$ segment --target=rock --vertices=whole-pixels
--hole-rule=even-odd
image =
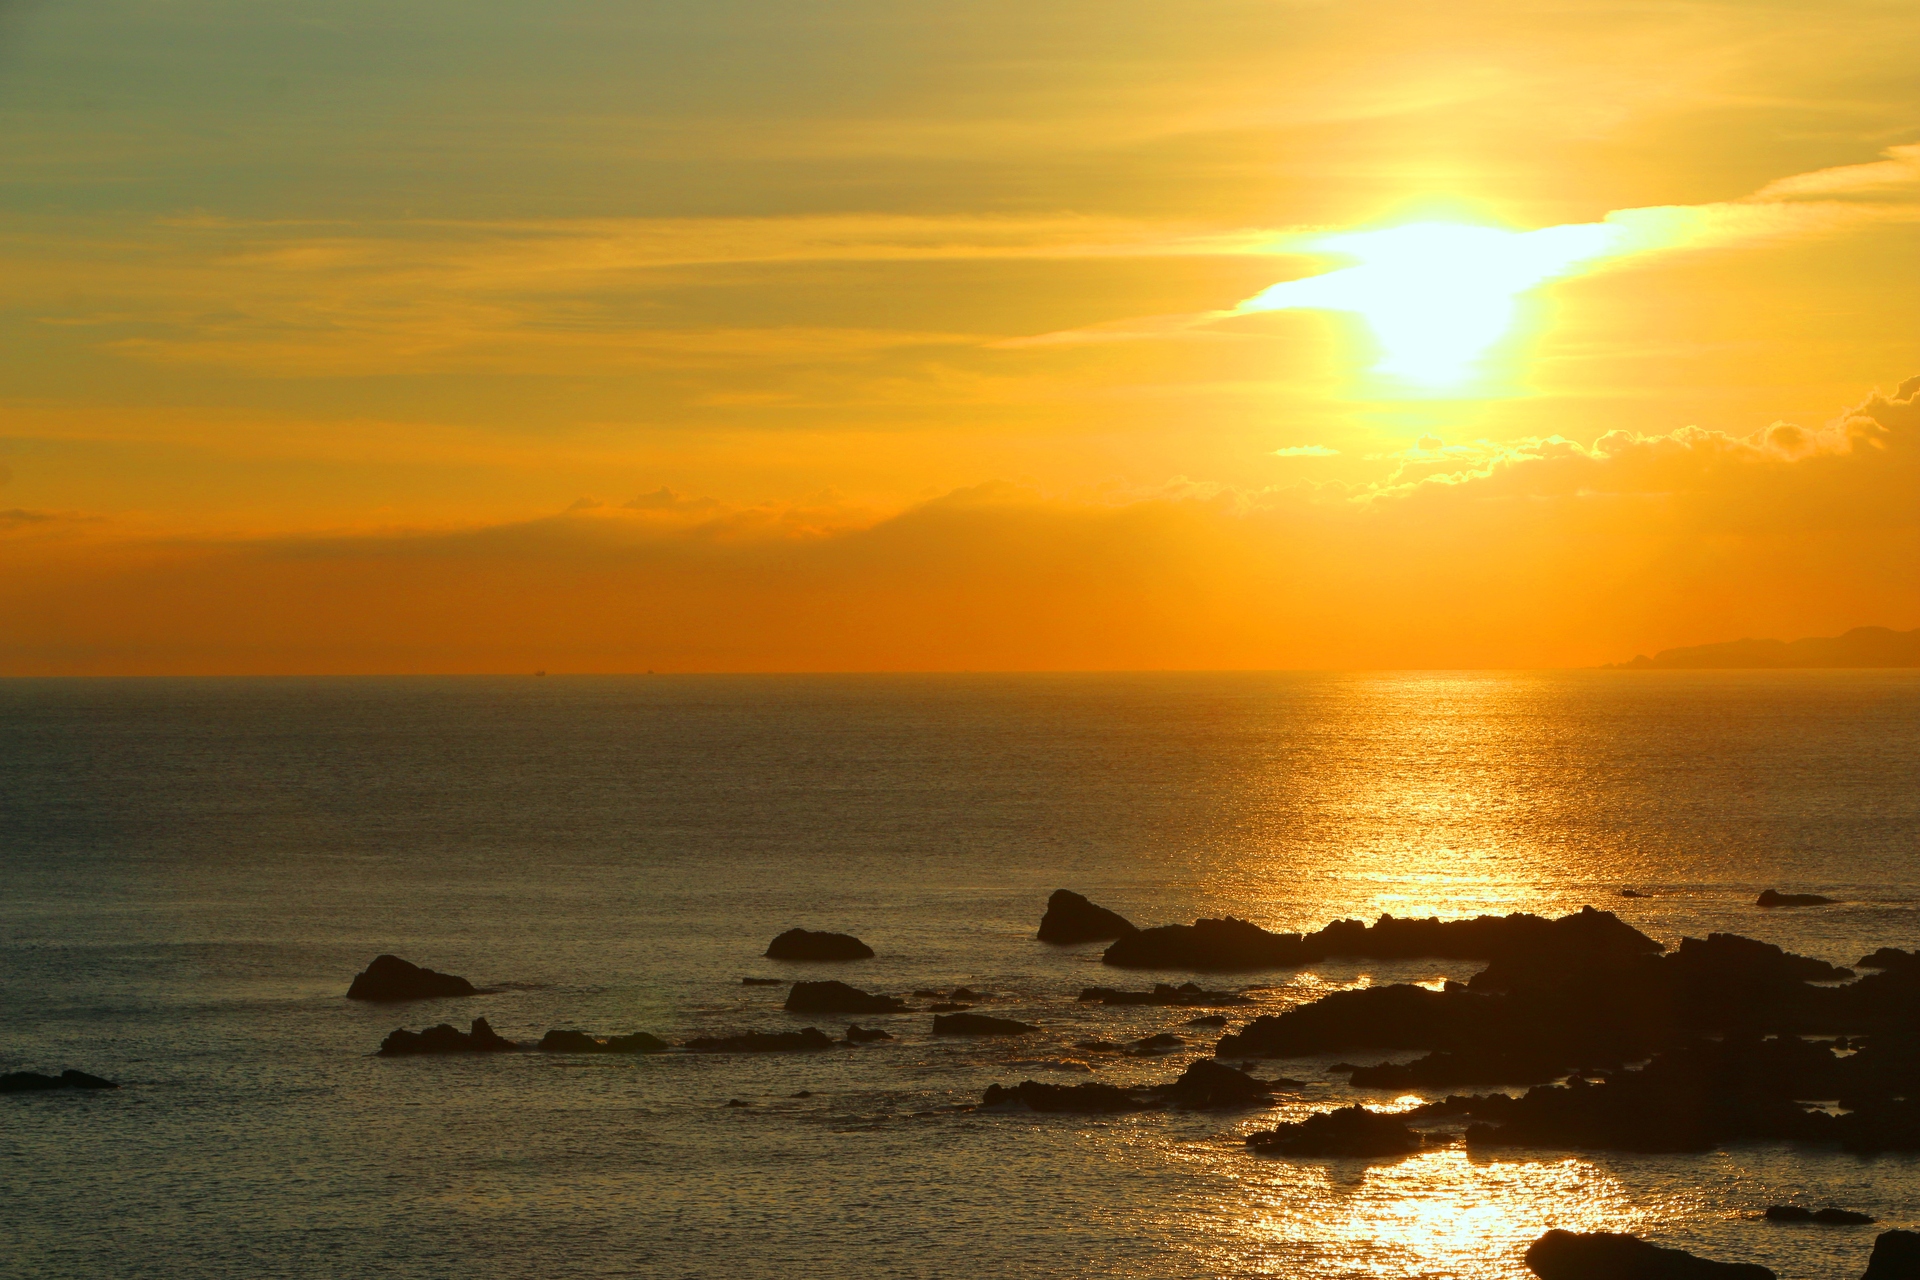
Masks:
[[[1276,1087],[1299,1087],[1295,1081],[1263,1081],[1212,1059],[1197,1059],[1174,1081],[1155,1089],[1177,1105],[1189,1109],[1204,1109],[1265,1104]]]
[[[751,977],[744,977],[740,980],[742,985],[751,986],[774,986],[785,985],[787,980],[773,978]]]
[[[549,1030],[536,1047],[543,1052],[568,1054],[591,1053],[633,1054],[665,1052],[670,1046],[665,1041],[646,1033],[637,1033],[600,1039],[578,1030]]]
[[[859,1044],[893,1040],[893,1036],[883,1030],[864,1028],[855,1023],[847,1027],[846,1038],[849,1043]]]
[[[783,1007],[787,1012],[810,1013],[880,1014],[904,1011],[907,1006],[898,998],[870,993],[837,981],[794,982]]]
[[[1891,1230],[1880,1234],[1876,1239],[1868,1267],[1861,1280],[1920,1280],[1920,1233],[1901,1230]]]
[[[1920,952],[1911,952],[1889,947],[1881,947],[1869,955],[1861,958],[1853,967],[1886,970],[1894,970],[1907,968],[1920,963]]]
[[[394,1002],[421,999],[469,996],[479,992],[467,979],[414,965],[396,956],[384,954],[375,958],[366,969],[354,978],[346,998],[376,1002]]]
[[[1135,926],[1113,911],[1097,906],[1081,895],[1061,888],[1051,895],[1037,933],[1038,939],[1045,942],[1062,945],[1117,938],[1135,931]]]
[[[934,1017],[932,1033],[937,1036],[978,1035],[1018,1035],[1039,1031],[1040,1027],[1012,1020],[970,1013],[958,1013]]]
[[[984,994],[975,992],[964,986],[956,988],[946,998],[955,1002],[977,1002],[987,998]]]
[[[1837,900],[1817,894],[1782,894],[1773,889],[1769,889],[1762,892],[1756,900],[1756,905],[1767,908],[1812,906],[1830,904]]]
[[[1120,1053],[1125,1052],[1125,1046],[1109,1041],[1094,1039],[1090,1039],[1075,1042],[1074,1047],[1087,1052]]]
[[[496,1034],[484,1017],[472,1020],[470,1032],[462,1033],[449,1024],[440,1024],[417,1033],[401,1029],[395,1030],[384,1040],[378,1052],[380,1056],[394,1056],[512,1051],[520,1046]]]
[[[1557,1229],[1548,1231],[1531,1245],[1524,1256],[1525,1265],[1543,1280],[1776,1280],[1774,1271],[1757,1265],[1715,1262],[1677,1249],[1660,1248],[1629,1235],[1609,1233],[1575,1233]]]
[[[941,1001],[930,1005],[928,1008],[930,1012],[941,1013],[948,1013],[965,1011],[974,1008],[972,1004],[947,1001]]]
[[[1215,1015],[1202,1015],[1189,1020],[1181,1025],[1197,1027],[1221,1027],[1227,1025],[1228,1019],[1223,1015],[1213,1014]]]
[[[1065,1086],[1027,1080],[1012,1088],[990,1084],[983,1097],[982,1107],[995,1107],[1019,1104],[1040,1112],[1066,1112],[1087,1114],[1128,1112],[1152,1109],[1160,1105],[1154,1101],[1140,1098],[1135,1091],[1099,1083]]]
[[[769,958],[794,961],[848,961],[872,958],[875,952],[857,938],[844,934],[795,928],[782,933],[773,940],[764,954]]]
[[[1874,1223],[1876,1219],[1869,1215],[1836,1207],[1827,1207],[1816,1212],[1801,1206],[1777,1205],[1765,1209],[1764,1218],[1769,1221],[1798,1223],[1807,1222],[1828,1225],[1861,1225]]]
[[[0,1093],[18,1093],[68,1089],[103,1090],[121,1088],[117,1083],[75,1069],[66,1069],[58,1077],[31,1072],[17,1072],[0,1075]]]
[[[686,1049],[696,1052],[787,1052],[796,1051],[813,1052],[831,1048],[834,1042],[824,1033],[812,1026],[799,1031],[770,1033],[751,1032],[719,1037],[699,1037],[686,1042]]]
[[[1630,899],[1639,899],[1649,897],[1648,894],[1631,889],[1624,888],[1618,891],[1620,897]]]
[[[1448,1006],[1487,1002],[1487,998],[1466,993],[1439,993],[1408,983],[1337,992],[1286,1012],[1257,1018],[1236,1033],[1222,1037],[1215,1050],[1217,1057],[1292,1057],[1359,1049],[1424,1048],[1442,1041],[1463,1016]]]
[[[1185,1046],[1185,1039],[1172,1033],[1158,1033],[1135,1041],[1128,1048],[1128,1052],[1136,1056],[1160,1055]]]
[[[750,1102],[735,1098],[737,1099],[731,1099],[724,1105],[728,1108],[743,1108],[752,1106]]]
[[[814,1096],[811,1090],[801,1090],[788,1096],[792,1099],[806,1099]]]
[[[1192,925],[1167,925],[1122,934],[1103,954],[1103,963],[1117,967],[1214,971],[1243,971],[1300,966],[1318,958],[1302,946],[1301,934],[1273,934],[1245,920],[1229,917],[1221,919],[1199,919]]]
[[[1089,987],[1082,990],[1077,998],[1079,1002],[1118,1006],[1156,1006],[1201,1007],[1243,1006],[1255,1003],[1251,998],[1240,994],[1205,990],[1196,984],[1189,982],[1177,986],[1161,983],[1148,992],[1129,991],[1105,987]]]
[[[1249,1148],[1262,1153],[1302,1156],[1354,1156],[1375,1157],[1404,1155],[1420,1149],[1424,1142],[1400,1117],[1376,1112],[1358,1105],[1314,1115],[1299,1123],[1278,1125],[1273,1129],[1249,1134],[1245,1140]]]

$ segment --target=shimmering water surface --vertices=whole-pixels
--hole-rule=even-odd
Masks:
[[[1396,1163],[1256,1159],[1239,1135],[1356,1096],[1317,1059],[1265,1065],[1309,1084],[1268,1112],[1087,1118],[965,1112],[989,1082],[1086,1079],[1072,1042],[1173,1030],[1194,1011],[1083,1008],[1077,989],[1192,977],[1103,969],[1098,946],[1052,949],[1031,938],[1048,891],[1071,886],[1145,924],[1232,912],[1279,929],[1315,928],[1336,917],[1608,908],[1663,940],[1730,929],[1843,964],[1876,946],[1920,943],[1920,674],[1910,672],[1496,674],[0,682],[0,1069],[87,1069],[127,1083],[119,1093],[0,1098],[0,1272],[10,1276],[782,1276],[795,1271],[883,1276],[1518,1276],[1524,1244],[1549,1226],[1613,1228],[1797,1277],[1858,1276],[1878,1229],[1920,1225],[1920,1160],[1749,1146],[1696,1157],[1434,1150]],[[925,1012],[877,1018],[898,1040],[818,1055],[377,1059],[386,1031],[482,1015],[514,1039],[559,1026],[666,1036],[844,1023],[781,1013],[782,992],[740,978],[830,976],[893,993],[965,983],[996,994],[985,1010],[1045,1026],[1019,1043],[933,1041]],[[473,999],[370,1008],[341,998],[350,975],[383,950],[502,989]],[[1467,976],[1474,965],[1341,963],[1241,977],[1272,1010],[1354,983]],[[856,932],[879,958],[829,969],[761,959],[768,938],[794,924]],[[1747,1216],[1787,1198],[1873,1211],[1881,1228],[1781,1228]],[[1186,1028],[1188,1053],[1097,1067],[1113,1082],[1169,1078],[1216,1033]],[[1765,886],[1829,893],[1839,906],[1769,913],[1749,904]],[[1371,1105],[1411,1107],[1418,1096],[1370,1093]]]

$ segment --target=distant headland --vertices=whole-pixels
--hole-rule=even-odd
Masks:
[[[1902,632],[1883,627],[1856,627],[1839,636],[1806,638],[1788,642],[1772,639],[1747,639],[1658,651],[1652,658],[1642,655],[1623,663],[1607,664],[1609,669],[1851,668],[1883,668],[1920,667],[1920,629]]]

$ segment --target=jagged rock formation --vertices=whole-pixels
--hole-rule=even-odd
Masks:
[[[465,978],[418,966],[390,954],[375,957],[366,969],[354,978],[347,993],[347,998],[375,1002],[395,1002],[422,999],[470,996],[478,993],[477,988]]]
[[[17,1072],[0,1075],[0,1094],[36,1092],[71,1089],[90,1090],[109,1090],[121,1088],[117,1083],[75,1069],[66,1069],[58,1077],[32,1072]]]
[[[670,1046],[666,1041],[646,1033],[633,1033],[628,1035],[597,1038],[578,1030],[549,1030],[536,1047],[543,1052],[572,1054],[587,1053],[636,1054],[665,1052]]]
[[[1423,1138],[1412,1131],[1400,1117],[1376,1112],[1356,1105],[1310,1116],[1307,1120],[1249,1134],[1244,1141],[1250,1149],[1259,1153],[1294,1156],[1340,1156],[1385,1157],[1406,1155],[1423,1147]]]
[[[447,1024],[439,1024],[419,1033],[398,1029],[388,1035],[378,1051],[380,1056],[396,1056],[511,1051],[520,1047],[514,1042],[503,1038],[494,1032],[484,1017],[472,1020],[470,1031],[464,1033]]]
[[[1061,888],[1052,894],[1039,926],[1037,937],[1044,942],[1061,945],[1117,938],[1135,932],[1135,926],[1117,913],[1094,904],[1080,894]]]

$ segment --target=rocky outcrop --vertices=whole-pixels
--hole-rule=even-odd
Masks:
[[[1855,962],[1855,968],[1890,970],[1906,968],[1920,963],[1920,952],[1911,952],[1889,947],[1883,947]]]
[[[1920,1233],[1900,1230],[1883,1232],[1876,1240],[1868,1266],[1861,1280],[1920,1280]]]
[[[1255,1002],[1249,997],[1235,993],[1205,990],[1195,983],[1190,982],[1177,985],[1159,983],[1150,991],[1131,991],[1098,986],[1084,988],[1077,998],[1079,1002],[1117,1006],[1224,1007],[1248,1005]]]
[[[869,993],[840,981],[794,982],[783,1007],[788,1012],[807,1013],[880,1014],[904,1011],[907,1007],[903,1001],[894,997]]]
[[[1135,926],[1115,912],[1095,905],[1082,895],[1061,888],[1052,894],[1038,929],[1037,937],[1041,941],[1059,945],[1114,939],[1135,932]]]
[[[851,935],[795,928],[783,932],[772,941],[764,954],[768,958],[793,961],[849,961],[872,958],[875,954],[870,947]]]
[[[0,1094],[76,1089],[83,1090],[108,1090],[121,1088],[117,1083],[75,1069],[66,1069],[58,1077],[32,1072],[17,1072],[0,1075]]]
[[[1835,899],[1821,895],[1808,893],[1798,894],[1784,894],[1770,888],[1761,892],[1756,901],[1756,905],[1765,908],[1815,906],[1835,903]]]
[[[1548,1231],[1531,1245],[1524,1256],[1525,1265],[1543,1280],[1776,1280],[1774,1271],[1754,1264],[1723,1263],[1697,1257],[1685,1251],[1658,1247],[1626,1234],[1604,1233],[1576,1233],[1557,1229]]]
[[[695,1052],[815,1052],[831,1048],[834,1042],[824,1033],[812,1026],[799,1031],[770,1033],[751,1032],[719,1037],[699,1037],[686,1042],[686,1049]]]
[[[1402,1119],[1357,1105],[1311,1116],[1304,1121],[1250,1134],[1244,1139],[1248,1148],[1258,1153],[1292,1156],[1396,1157],[1418,1151],[1424,1140],[1410,1129]]]
[[[891,1040],[895,1038],[885,1031],[877,1028],[864,1028],[857,1024],[852,1024],[847,1028],[846,1039],[850,1044],[864,1044]]]
[[[570,1054],[590,1053],[635,1054],[664,1052],[670,1047],[666,1041],[646,1033],[633,1033],[628,1035],[598,1038],[578,1030],[549,1030],[536,1047],[542,1052]]]
[[[1193,1061],[1175,1081],[1156,1087],[1155,1091],[1174,1105],[1187,1109],[1213,1109],[1265,1105],[1276,1088],[1298,1088],[1299,1082],[1283,1079],[1268,1081],[1259,1079],[1214,1060],[1205,1058]]]
[[[494,1032],[485,1018],[476,1018],[471,1024],[470,1031],[464,1033],[447,1024],[440,1024],[418,1033],[400,1029],[388,1034],[378,1051],[380,1056],[396,1056],[511,1051],[519,1047],[515,1042],[502,1038]]]
[[[354,978],[347,993],[347,998],[375,1002],[396,1002],[423,999],[467,996],[478,994],[477,988],[465,978],[421,967],[388,953],[375,957],[366,969]]]
[[[1026,1034],[1039,1031],[1040,1027],[1013,1020],[972,1013],[957,1013],[934,1017],[932,1033],[937,1036],[993,1036]]]
[[[1791,1223],[1810,1223],[1826,1225],[1867,1225],[1877,1221],[1871,1215],[1830,1206],[1816,1211],[1802,1206],[1776,1205],[1765,1209],[1764,1218],[1769,1221]]]
[[[982,1107],[1024,1106],[1033,1111],[1090,1114],[1118,1113],[1153,1109],[1160,1105],[1157,1101],[1139,1096],[1139,1092],[1099,1083],[1064,1086],[1027,1080],[1013,1087],[990,1085],[983,1096]]]
[[[1122,936],[1103,953],[1103,963],[1117,967],[1151,969],[1184,969],[1202,971],[1246,971],[1299,966],[1315,959],[1303,948],[1300,934],[1273,934],[1247,921],[1228,917],[1196,920],[1193,925],[1170,925],[1140,930]]]

